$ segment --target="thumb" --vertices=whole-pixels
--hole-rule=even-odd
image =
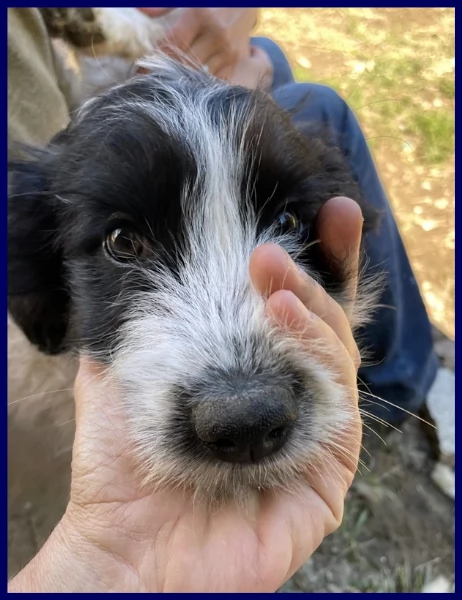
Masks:
[[[80,364],[74,387],[74,394],[76,413],[76,421],[77,425],[83,422],[94,419],[112,405],[111,399],[113,395],[110,390],[105,381],[105,377],[104,366],[96,362],[87,356],[84,355],[80,357]]]
[[[164,16],[173,10],[175,9],[173,8],[137,8],[137,10],[138,10],[146,15],[151,18],[156,18]]]
[[[326,202],[320,211],[317,221],[317,236],[320,240],[320,249],[331,268],[337,271],[339,276],[349,284],[349,302],[354,302],[357,290],[360,249],[362,233],[363,219],[360,206],[352,199],[345,197],[335,197]]]
[[[193,43],[196,39],[201,30],[201,25],[200,18],[195,9],[190,9],[184,11],[176,22],[169,31],[161,42],[159,46],[163,51],[176,57],[177,53],[188,52]]]
[[[74,445],[73,470],[80,472],[88,472],[109,459],[114,460],[126,451],[127,446],[126,417],[120,396],[112,382],[108,379],[104,366],[97,363],[88,357],[82,356],[80,362],[80,366],[74,389],[76,420],[76,429]]]

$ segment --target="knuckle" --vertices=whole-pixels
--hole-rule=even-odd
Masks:
[[[194,8],[194,13],[196,18],[205,24],[209,24],[211,20],[211,13],[209,8]]]
[[[320,283],[315,279],[310,277],[306,279],[306,283],[309,288],[310,293],[312,294],[314,299],[319,300],[317,301],[323,300],[325,301],[328,297],[324,289]]]
[[[229,59],[232,65],[238,63],[240,58],[238,50],[235,48],[231,48],[228,53]]]
[[[353,357],[353,362],[356,370],[358,370],[361,364],[361,355],[359,350],[357,346],[355,345],[354,344]]]
[[[208,8],[202,10],[201,17],[201,21],[203,25],[207,27],[211,32],[216,33],[220,32],[222,27],[221,22],[217,17],[214,11]]]
[[[342,309],[338,303],[321,287],[320,293],[320,297],[325,305],[326,311],[334,320],[337,327],[341,328],[344,318],[344,313]],[[337,330],[336,333],[340,333]]]
[[[215,23],[215,31],[220,40],[220,42],[222,45],[229,53],[232,47],[232,36],[230,32],[223,23]]]

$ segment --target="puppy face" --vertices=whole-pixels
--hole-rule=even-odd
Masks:
[[[12,165],[13,187],[9,205],[9,310],[31,341],[50,354],[74,348],[107,364],[107,374],[120,389],[130,427],[132,445],[145,476],[156,484],[184,486],[209,499],[240,497],[250,489],[297,485],[308,465],[323,457],[332,434],[347,426],[351,417],[344,405],[344,393],[328,366],[317,364],[296,339],[283,334],[265,315],[264,301],[250,284],[248,269],[251,252],[263,242],[279,243],[341,302],[346,283],[340,269],[330,270],[313,242],[316,216],[324,201],[340,193],[361,201],[354,183],[337,150],[315,138],[299,132],[265,94],[226,85],[162,58],[148,64],[154,74],[137,78],[88,102],[64,132],[34,159]]]

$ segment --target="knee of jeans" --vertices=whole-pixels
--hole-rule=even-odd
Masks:
[[[270,39],[262,37],[255,37],[251,39],[251,44],[265,51],[271,61],[273,68],[273,90],[288,84],[295,82],[290,64],[282,49],[274,42]]]
[[[301,119],[308,118],[311,120],[326,122],[327,121],[333,125],[342,123],[346,113],[349,109],[346,102],[334,89],[324,85],[311,83],[296,83],[286,85],[276,92],[275,98],[285,109],[296,109],[296,113]]]
[[[328,86],[320,84],[306,84],[302,83],[301,86],[300,94],[306,94],[309,99],[309,103],[313,108],[313,110],[317,109],[331,119],[334,117],[338,118],[343,116],[348,108],[346,101],[342,98],[338,92],[332,88]]]
[[[259,47],[263,49],[270,55],[274,54],[278,54],[283,57],[286,58],[284,53],[280,46],[275,42],[271,39],[266,37],[259,36],[257,37],[251,37],[251,44]]]

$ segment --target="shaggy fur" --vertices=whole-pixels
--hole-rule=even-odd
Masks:
[[[92,56],[99,56],[103,55],[118,56],[133,60],[151,53],[155,45],[163,36],[166,29],[174,25],[181,13],[181,9],[176,9],[162,17],[156,18],[151,18],[145,15],[135,8],[39,8],[51,38],[58,38],[67,42],[73,47]]]
[[[339,151],[322,135],[294,129],[289,115],[280,110],[265,93],[232,86],[160,56],[139,64],[153,74],[135,78],[87,102],[64,132],[30,158],[11,165],[13,184],[9,204],[9,305],[10,313],[32,343],[45,353],[83,352],[107,364],[107,377],[119,387],[130,426],[132,447],[147,482],[190,489],[206,499],[241,498],[251,489],[294,488],[308,466],[327,459],[329,444],[352,419],[344,401],[345,394],[331,366],[318,364],[293,337],[282,334],[265,316],[264,301],[251,286],[248,273],[249,256],[258,245],[270,241],[281,245],[342,304],[349,275],[320,254],[314,236],[316,217],[323,203],[335,195],[347,195],[362,205],[366,231],[375,224],[375,213],[367,208]],[[241,431],[248,418],[250,431],[268,417],[276,436],[281,432],[275,414],[283,404],[291,419],[282,418],[282,436],[272,453],[259,459],[250,454],[248,461],[228,462],[225,456],[229,435],[209,443],[197,433],[213,412],[216,422],[234,415]],[[370,285],[362,280],[352,319],[353,329],[367,321],[373,297]]]

